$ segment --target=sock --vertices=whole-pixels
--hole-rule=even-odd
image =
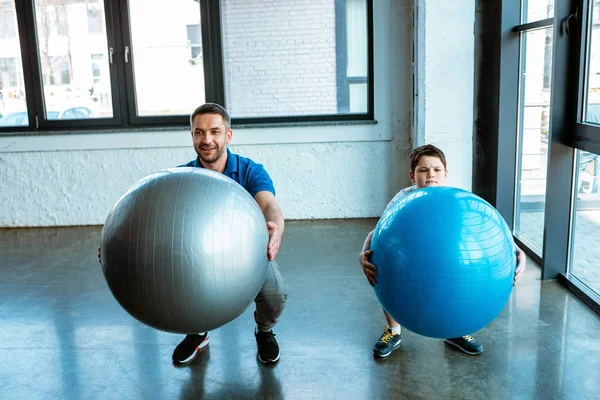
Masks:
[[[391,332],[392,330],[392,333],[396,334],[400,334],[401,332],[401,326],[399,325],[394,327],[389,327],[388,325],[388,328]]]
[[[262,331],[261,331],[257,325],[255,327],[255,334],[257,334],[258,332],[264,332],[262,333],[269,332],[272,330]]]

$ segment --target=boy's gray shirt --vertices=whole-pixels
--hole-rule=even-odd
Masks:
[[[415,185],[408,187],[401,190],[395,195],[385,208],[384,213],[389,209],[397,202],[410,193],[415,191],[417,190],[416,185]]]

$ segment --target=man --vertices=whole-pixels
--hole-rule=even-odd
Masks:
[[[259,360],[263,363],[274,363],[280,358],[279,347],[272,329],[278,321],[287,300],[287,293],[275,258],[280,247],[284,230],[284,218],[275,196],[275,190],[271,179],[263,166],[247,158],[232,153],[227,147],[231,140],[230,117],[225,109],[219,105],[208,103],[197,108],[191,115],[191,133],[197,158],[179,167],[195,167],[209,169],[223,174],[236,181],[252,195],[260,207],[267,222],[269,237],[267,252],[269,263],[266,279],[259,293],[255,299],[256,307],[254,317],[256,322],[255,335],[257,343]],[[191,361],[200,349],[208,344],[209,332],[188,334],[184,340],[175,348],[172,361],[178,365]]]

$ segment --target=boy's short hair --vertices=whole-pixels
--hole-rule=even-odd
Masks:
[[[193,126],[194,119],[197,115],[212,114],[217,114],[221,116],[223,120],[226,130],[229,130],[231,123],[231,119],[228,113],[225,108],[220,105],[213,103],[205,103],[194,110],[190,117],[190,125]]]
[[[411,154],[410,158],[411,166],[411,171],[414,172],[418,164],[421,157],[424,156],[430,156],[439,158],[443,165],[445,169],[447,169],[447,165],[445,156],[442,150],[432,145],[428,144],[415,148]]]

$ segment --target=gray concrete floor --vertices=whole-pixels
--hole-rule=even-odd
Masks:
[[[555,281],[539,281],[540,270],[532,263],[499,318],[474,336],[486,347],[481,356],[467,356],[439,341],[403,331],[403,344],[386,360],[374,360],[371,349],[385,323],[374,294],[357,264],[357,255],[367,231],[373,228],[375,220],[289,222],[278,261],[290,294],[288,306],[275,331],[281,347],[281,360],[273,366],[263,366],[257,361],[251,308],[233,322],[211,333],[211,343],[189,367],[174,367],[171,362],[171,353],[182,337],[148,328],[130,317],[113,298],[105,282],[96,256],[100,227],[89,227],[0,231],[0,399],[178,399],[197,398],[224,399],[366,399],[399,398],[422,399],[600,399],[600,317]]]

